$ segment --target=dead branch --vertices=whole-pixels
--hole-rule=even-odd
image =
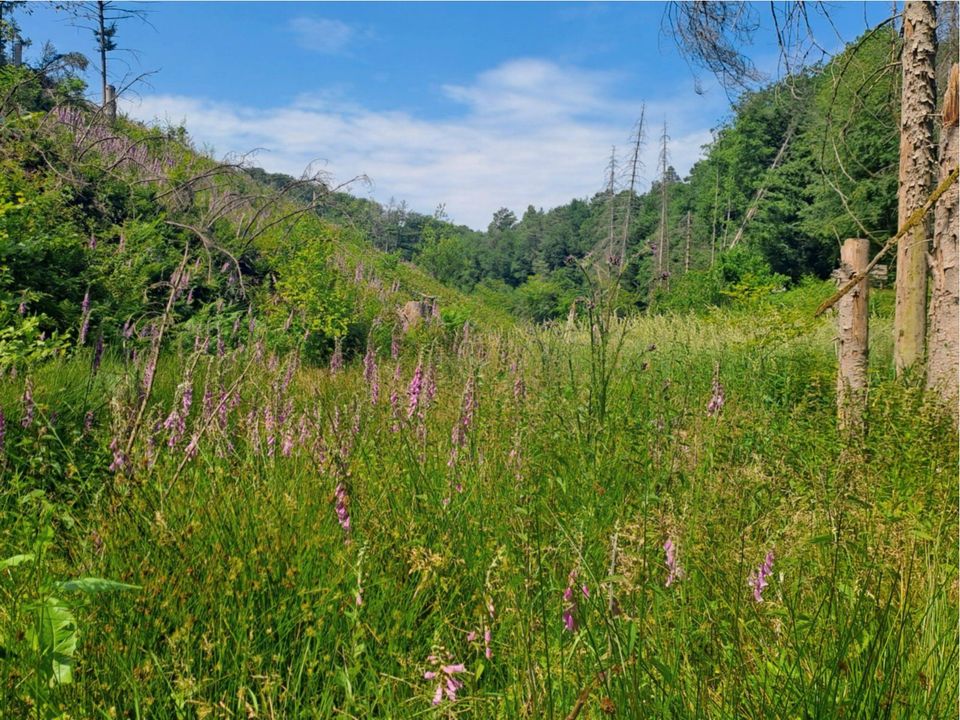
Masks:
[[[861,273],[854,274],[838,291],[819,306],[814,313],[814,317],[818,317],[828,310],[853,289],[891,249],[895,247],[898,241],[908,232],[921,223],[928,212],[932,209],[943,194],[957,181],[960,170],[955,169],[948,177],[944,179],[928,198],[924,205],[914,211],[896,234],[892,236]]]

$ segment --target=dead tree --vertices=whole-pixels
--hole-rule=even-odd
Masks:
[[[119,22],[135,18],[147,23],[146,12],[143,10],[119,6],[109,0],[94,0],[90,2],[66,3],[61,8],[73,14],[78,20],[78,26],[93,33],[99,57],[99,69],[103,112],[110,117],[112,107],[115,115],[116,92],[110,84],[108,78],[108,54],[118,49],[116,38]]]
[[[664,121],[663,132],[661,138],[661,148],[659,161],[661,177],[660,191],[661,207],[661,212],[659,234],[659,242],[657,250],[657,283],[661,288],[669,289],[669,264],[670,260],[669,249],[669,238],[667,230],[668,210],[668,165],[667,144],[668,138],[666,121]]]
[[[855,276],[862,278],[854,290],[846,295],[838,304],[838,368],[837,395],[838,426],[842,434],[850,440],[863,436],[868,384],[868,295],[869,280],[864,273],[870,259],[869,250],[870,244],[868,239],[852,238],[846,240],[841,249],[841,263],[838,275],[841,286]]]
[[[634,139],[630,163],[630,177],[626,202],[625,216],[623,222],[620,247],[617,251],[621,269],[625,263],[627,245],[638,177],[638,173],[641,166],[640,153],[642,147],[644,130],[645,104],[641,108],[641,113]]]
[[[768,189],[769,178],[781,163],[790,143],[797,125],[796,120],[789,125],[781,145],[768,170],[767,179],[758,187],[742,222],[730,244],[731,249],[741,241],[747,225],[755,216]]]
[[[960,294],[958,270],[958,223],[960,219],[960,190],[955,184],[936,204],[935,209],[933,254],[929,260],[932,274],[932,290],[929,320],[927,376],[927,387],[938,391],[947,407],[951,408],[955,422],[958,418],[958,356],[960,349],[958,334],[960,327]],[[940,180],[942,181],[957,169],[960,144],[958,137],[958,65],[954,64],[950,73],[943,105],[942,122],[940,137]]]
[[[905,4],[903,18],[902,79],[898,208],[898,223],[901,227],[910,215],[924,203],[933,185],[935,158],[932,120],[936,109],[935,84],[936,21],[934,3],[927,1],[910,1]],[[911,234],[898,245],[895,318],[894,323],[894,358],[897,374],[923,361],[924,351],[926,308],[926,251],[929,222],[917,224]]]

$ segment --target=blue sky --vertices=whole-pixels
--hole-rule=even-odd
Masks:
[[[669,126],[671,162],[681,174],[689,170],[714,129],[729,113],[729,99],[710,74],[691,68],[680,56],[671,37],[662,32],[663,3],[453,3],[155,2],[129,5],[147,10],[149,25],[130,19],[120,26],[111,77],[118,86],[146,71],[157,71],[131,89],[121,106],[128,114],[146,121],[184,123],[198,144],[219,155],[258,149],[254,164],[299,176],[307,168],[328,172],[337,183],[365,173],[372,184],[354,186],[353,192],[383,201],[404,199],[414,210],[429,213],[441,202],[454,220],[482,229],[496,209],[505,205],[519,214],[529,205],[548,208],[601,190],[612,144],[624,148],[644,102],[649,135],[644,156],[646,182],[656,173],[656,139],[665,120]],[[91,33],[74,27],[66,15],[39,4],[18,18],[24,35],[35,41],[28,58],[48,39],[61,51],[76,50],[95,57]],[[889,2],[837,4],[831,11],[836,30],[819,21],[815,27],[818,41],[831,52],[889,13]],[[778,73],[779,55],[765,25],[749,53],[771,77]],[[755,6],[762,21],[769,25],[766,3]]]

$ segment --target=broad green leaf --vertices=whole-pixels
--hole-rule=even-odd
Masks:
[[[0,570],[18,566],[23,563],[33,561],[36,556],[32,553],[28,553],[24,554],[20,554],[12,556],[0,561]]]
[[[86,577],[57,583],[56,586],[60,591],[69,592],[79,591],[91,594],[105,592],[110,592],[132,590],[141,590],[141,586],[133,585],[100,578]]]
[[[72,683],[72,671],[78,636],[77,624],[73,615],[60,599],[51,596],[35,607],[37,615],[35,627],[31,629],[32,643],[43,659],[43,665],[51,671],[50,686]]]

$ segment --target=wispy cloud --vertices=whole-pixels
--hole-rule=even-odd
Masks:
[[[641,102],[616,97],[618,78],[532,58],[509,61],[477,76],[471,84],[442,87],[443,94],[463,107],[458,117],[437,120],[402,112],[373,111],[324,93],[310,93],[285,107],[251,108],[184,96],[148,95],[125,109],[137,119],[184,122],[194,138],[222,153],[264,148],[255,161],[267,169],[299,175],[309,163],[318,161],[339,180],[366,173],[374,182],[373,194],[378,200],[405,199],[414,209],[429,213],[441,201],[455,220],[479,229],[486,226],[494,211],[503,205],[521,213],[527,206],[552,207],[600,190],[611,145],[625,147],[640,110]],[[707,112],[704,99],[685,89],[675,97],[653,98],[646,102],[649,140],[642,157],[649,178],[656,171],[657,139],[663,119],[669,123],[671,161],[681,174],[687,172],[711,137],[708,125],[721,111],[725,99],[718,97],[715,112]]]
[[[290,31],[294,34],[297,44],[304,49],[324,54],[338,54],[343,52],[358,35],[357,29],[339,20],[301,16],[291,20],[289,24]]]

